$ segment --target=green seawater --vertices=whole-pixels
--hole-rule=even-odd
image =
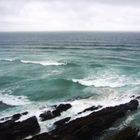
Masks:
[[[38,32],[14,33],[0,33],[0,104],[0,111],[3,116],[12,114],[16,112],[23,112],[23,110],[30,110],[39,109],[48,104],[55,104],[61,102],[71,101],[78,99],[90,99],[90,101],[97,102],[105,106],[108,106],[123,103],[129,101],[133,95],[138,97],[140,94],[140,33],[136,33],[94,32]],[[130,123],[140,128],[139,110],[126,119],[125,123]],[[88,103],[88,100],[84,102],[79,102],[79,107]]]

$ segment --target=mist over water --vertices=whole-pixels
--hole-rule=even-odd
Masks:
[[[138,96],[140,93],[140,33],[116,33],[78,32],[37,32],[31,33],[0,33],[0,102],[6,106],[0,108],[0,112],[3,114],[11,114],[18,111],[22,112],[24,109],[31,110],[38,105],[38,109],[46,105],[53,104],[61,102],[70,101],[74,104],[80,105],[81,110],[92,104],[100,104],[104,106],[111,106],[129,101],[133,95]],[[140,112],[136,112],[132,121],[139,126],[140,122],[138,118]],[[84,100],[71,101],[78,98],[84,98]],[[73,113],[74,109],[70,112]]]

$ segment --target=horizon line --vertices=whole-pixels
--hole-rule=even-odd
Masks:
[[[21,30],[17,30],[19,31],[0,31],[0,33],[7,33],[12,32],[10,33],[15,33],[20,32],[18,33],[22,32],[20,33],[27,32],[119,32],[117,33],[122,32],[126,32],[139,33],[140,31],[140,30],[136,31],[137,30],[94,30],[96,31],[92,30],[48,30],[44,31],[40,30],[41,31],[35,30],[30,30],[32,31],[27,30],[23,31]]]

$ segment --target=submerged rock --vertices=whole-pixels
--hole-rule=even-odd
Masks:
[[[28,119],[21,122],[16,122],[13,120],[9,120],[5,122],[1,123],[0,124],[0,139],[3,140],[20,140],[30,135],[36,134],[36,133],[40,131],[40,127],[38,123],[37,118],[34,116],[29,118]]]
[[[117,133],[115,134],[110,138],[107,140],[136,140],[138,133],[139,130],[135,128],[129,127],[127,127],[121,130]]]
[[[71,104],[61,104],[57,106],[56,106],[55,110],[51,111],[42,112],[44,113],[40,114],[39,118],[40,116],[42,122],[43,121],[44,121],[55,118],[55,117],[60,116],[62,112],[67,110],[72,107]]]
[[[4,103],[1,101],[0,102],[0,109],[3,110],[7,109],[8,108],[15,107],[13,105],[9,105]]]

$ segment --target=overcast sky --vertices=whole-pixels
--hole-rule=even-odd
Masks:
[[[62,31],[60,30],[66,31],[70,30],[71,31],[76,30],[81,31],[79,30],[102,31],[140,31],[140,0],[0,0],[0,31],[57,31]]]

